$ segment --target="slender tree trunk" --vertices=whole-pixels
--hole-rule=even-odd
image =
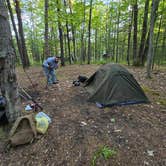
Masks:
[[[85,0],[84,0],[83,5],[84,3],[84,15],[83,13],[84,16],[82,21],[82,25],[80,26],[82,26],[81,39],[81,65],[83,60],[84,63],[85,61],[86,53],[85,48],[85,44],[83,43],[85,43],[84,39],[85,29]]]
[[[68,47],[67,42],[67,36],[64,31],[63,36],[63,45],[64,51],[64,55],[68,55],[68,48],[66,47]],[[69,56],[65,57],[67,58],[67,62],[68,60],[70,64],[70,61]]]
[[[31,49],[33,60],[38,61],[36,62],[40,62],[40,58],[39,47],[37,41],[37,35],[34,22],[35,22],[34,17],[34,11],[33,4],[33,0],[30,0],[30,13],[31,27],[30,34],[31,32]]]
[[[109,25],[108,29],[109,27],[108,32],[108,47],[107,45],[109,54],[111,54],[112,57],[112,53],[111,50],[112,52],[111,48],[112,50],[112,45],[111,41],[112,37],[111,31],[112,25],[112,17],[110,14],[109,20],[109,24],[108,27]],[[111,6],[109,9],[110,11]]]
[[[60,5],[59,0],[57,0],[57,8],[58,20],[58,24],[59,36],[60,42],[61,56],[61,65],[64,66],[65,66],[64,55],[63,40],[63,32],[61,23],[60,18],[59,14],[60,16]]]
[[[22,48],[21,44],[17,30],[16,25],[14,19],[12,8],[10,2],[10,0],[7,0],[7,4],[10,15],[13,28],[13,29],[15,33],[17,43],[18,49],[19,54],[22,62],[23,64],[22,50],[21,46]]]
[[[54,48],[54,44],[52,43],[54,43],[53,38],[54,38],[53,25],[51,25],[50,32],[50,36],[49,40],[50,38],[49,43],[49,49],[50,47],[49,51],[50,49],[50,54],[53,55],[55,54]]]
[[[69,34],[68,21],[66,21],[66,25],[67,33],[67,40],[68,52],[69,62],[71,65],[72,61],[71,53],[70,44],[70,39]]]
[[[142,28],[142,32],[140,45],[139,52],[138,57],[139,55],[139,65],[140,63],[143,67],[144,63],[143,59],[146,59],[142,56],[144,56],[144,51],[146,40],[147,33],[147,29],[148,15],[149,4],[149,0],[146,0],[145,4],[144,15],[143,23]]]
[[[98,58],[98,29],[96,27],[95,32],[95,60],[99,59]]]
[[[149,42],[149,46],[147,60],[147,77],[150,78],[151,76],[151,71],[153,56],[153,41],[154,29],[156,14],[157,9],[158,11],[158,7],[160,0],[153,0],[152,3],[151,15],[150,22],[150,31]]]
[[[108,30],[108,24],[107,19],[109,18],[106,18],[105,31],[105,53],[108,53],[108,36],[107,38]]]
[[[156,39],[154,52],[154,56],[152,64],[152,68],[153,70],[154,66],[157,50],[158,46],[158,42],[160,34],[161,25],[162,21],[162,16],[161,14],[159,26],[158,29],[158,31]]]
[[[15,71],[15,55],[16,57],[14,50],[12,46],[12,40],[9,22],[8,17],[7,9],[5,4],[5,0],[0,0],[0,89],[2,94],[6,99],[7,103],[6,110],[6,114],[9,121],[10,122],[12,122],[18,118],[16,117],[19,117],[21,113],[19,109],[17,108],[18,102],[18,96],[17,81]]]
[[[18,22],[18,29],[21,41],[22,51],[23,65],[24,69],[25,67],[29,67],[30,65],[29,58],[27,52],[27,50],[25,42],[23,27],[22,23],[21,12],[19,0],[14,0],[15,8],[17,16]]]
[[[72,28],[72,35],[73,49],[73,53],[75,55],[73,55],[75,63],[77,61],[76,50],[76,45],[75,32],[76,31],[74,26],[75,25],[71,24]]]
[[[137,50],[137,27],[138,13],[138,9],[137,0],[135,0],[135,4],[133,6],[133,12],[134,16],[133,14],[134,18],[134,31],[133,34],[134,32],[133,37],[133,65],[136,66],[138,65]]]
[[[90,0],[90,4],[89,17],[88,31],[88,64],[90,64],[91,60],[91,40],[90,42],[91,38],[91,28],[92,14],[92,1],[94,0]]]
[[[56,35],[54,27],[52,25],[53,36],[54,40],[53,38],[54,44],[55,51],[54,49],[54,51],[57,56],[58,54],[58,49],[56,48],[58,48],[56,40],[57,40],[57,35]]]
[[[113,32],[113,57],[112,57],[114,61],[115,59],[115,55],[116,51],[115,53],[116,47],[116,39],[115,32]]]
[[[127,54],[127,62],[129,66],[130,64],[130,46],[131,32],[132,28],[133,16],[133,11],[132,9],[131,15],[131,19],[129,24],[128,35],[128,41]]]
[[[70,24],[71,24],[72,34],[72,38],[73,48],[73,52],[74,56],[73,54],[74,58],[75,63],[77,61],[76,50],[76,45],[75,32],[75,28],[72,22],[72,20]],[[72,5],[70,4],[72,4],[71,0],[69,0],[69,4],[70,14],[72,15],[73,14],[72,9]]]
[[[46,57],[50,56],[49,44],[48,29],[48,12],[49,4],[49,0],[45,0],[45,30],[44,37],[45,41],[43,42],[45,42],[44,47],[44,56]]]
[[[166,51],[166,27],[165,25],[164,32],[165,35],[163,35],[162,48],[162,52],[165,53],[164,55],[164,59],[166,62],[166,53],[165,54]]]
[[[68,19],[67,17],[66,24],[67,36],[67,40],[68,52],[69,56],[68,54],[69,58],[69,62],[71,65],[72,61],[71,52],[70,46],[70,42],[69,31],[68,23]],[[65,9],[66,7],[67,9],[66,1],[64,0]],[[66,8],[65,11],[65,12],[67,16]]]
[[[118,63],[119,55],[119,25],[120,13],[120,9],[117,10],[119,10],[118,13],[117,21],[117,25],[116,36],[117,34],[116,39],[116,63]]]

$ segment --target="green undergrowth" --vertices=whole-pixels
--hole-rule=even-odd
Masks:
[[[142,90],[143,89],[145,93],[148,93],[152,95],[159,96],[160,96],[160,93],[159,92],[152,89],[148,87],[144,86],[142,86]]]
[[[146,93],[153,96],[154,98],[154,100],[155,102],[164,106],[166,106],[166,98],[161,96],[159,91],[154,90],[148,87],[142,86],[142,88],[144,91]]]
[[[104,160],[108,160],[109,159],[117,154],[117,151],[114,149],[112,149],[107,146],[104,146],[100,148],[95,152],[91,161],[91,166],[96,166],[97,160],[100,158],[104,158]]]
[[[158,98],[157,100],[156,98],[156,103],[158,103],[164,106],[166,106],[166,98]]]

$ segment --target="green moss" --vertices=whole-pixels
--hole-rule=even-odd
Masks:
[[[161,105],[166,106],[166,98],[160,98],[156,100],[156,103],[160,103]]]
[[[149,87],[142,86],[142,90],[143,89],[145,93],[148,93],[152,95],[160,96],[160,93],[159,92],[149,88]]]

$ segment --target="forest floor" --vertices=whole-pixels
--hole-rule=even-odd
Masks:
[[[54,166],[90,166],[95,156],[96,158],[96,166],[162,166],[166,165],[166,69],[155,70],[152,75],[152,79],[145,79],[146,73],[144,68],[127,67],[142,87],[151,102],[150,104],[143,104],[127,106],[105,108],[101,109],[97,107],[94,103],[87,102],[88,94],[83,86],[76,87],[72,85],[73,80],[77,79],[78,75],[83,75],[90,76],[100,66],[96,65],[72,65],[57,69],[57,75],[59,80],[59,84],[54,85],[45,90],[45,79],[41,67],[32,67],[27,70],[33,82],[39,84],[35,87],[37,92],[36,99],[43,107],[45,112],[51,117],[52,121],[48,129],[47,133],[36,140],[33,143],[12,148],[8,151],[3,151],[2,146],[3,141],[1,139],[0,154],[0,165],[4,166],[8,165],[13,166],[31,165],[42,166],[49,165]],[[18,79],[21,86],[29,90],[31,94],[35,93],[30,84],[30,83],[25,74],[21,69],[18,69]],[[96,152],[103,146],[107,146],[117,152],[111,158],[106,160],[102,157],[96,156]],[[21,104],[25,107],[26,101]]]

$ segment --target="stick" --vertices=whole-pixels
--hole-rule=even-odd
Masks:
[[[28,93],[22,88],[21,89],[23,93],[24,91],[24,93],[28,98],[30,100],[34,103],[36,103],[34,104],[42,110],[43,110],[43,107],[40,106]]]

